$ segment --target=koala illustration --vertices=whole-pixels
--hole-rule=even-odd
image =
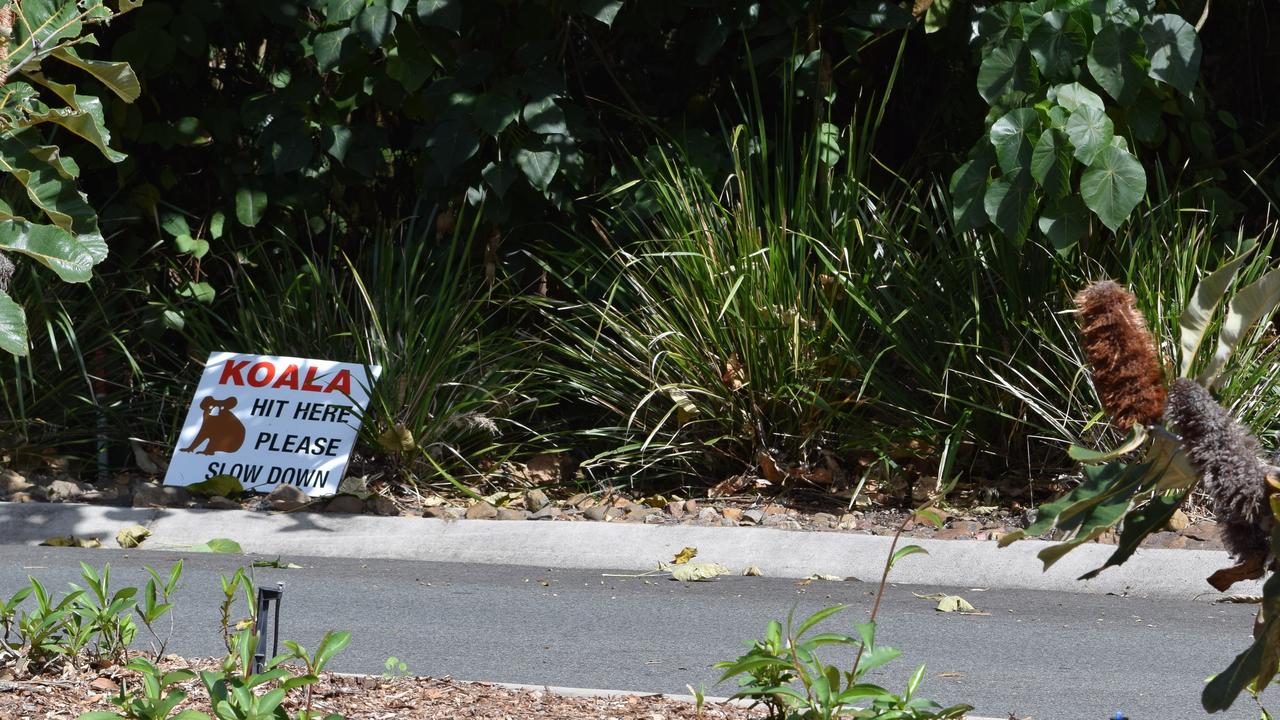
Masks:
[[[200,454],[211,455],[217,452],[235,452],[243,445],[246,431],[243,425],[230,410],[237,404],[237,399],[233,396],[223,400],[218,400],[212,397],[207,397],[201,401],[200,406],[203,413],[203,421],[194,441],[182,452],[195,452],[195,448],[207,441],[205,448]]]

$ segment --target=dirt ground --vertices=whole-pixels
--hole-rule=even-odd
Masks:
[[[325,674],[314,688],[311,708],[318,718],[335,712],[350,720],[453,720],[457,718],[576,720],[734,720],[764,717],[764,711],[708,702],[699,713],[694,703],[658,696],[635,696],[596,698],[568,697],[541,690],[514,690],[482,683],[462,683],[447,678],[385,677]],[[26,682],[0,681],[0,718],[7,720],[72,720],[85,712],[117,709],[109,702],[122,683],[129,687],[140,680],[136,674],[119,667],[102,671],[67,675],[61,678]],[[179,687],[189,695],[181,706],[209,713],[208,696],[199,680],[190,680]],[[207,659],[190,662],[169,655],[163,664],[168,670],[183,667],[212,670],[217,662]],[[292,718],[306,706],[302,689],[291,692],[285,704]]]

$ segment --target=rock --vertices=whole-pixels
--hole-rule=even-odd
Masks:
[[[727,527],[735,527],[739,524],[734,521],[727,518],[722,518],[719,522],[720,525]]]
[[[761,526],[772,527],[783,525],[789,520],[786,515],[778,514],[765,514],[760,522]]]
[[[537,512],[548,506],[550,501],[545,492],[539,489],[534,489],[529,491],[525,495],[525,505],[531,511]]]
[[[211,509],[219,509],[226,510],[241,509],[241,504],[224,496],[211,496],[205,503],[205,507]]]
[[[1188,527],[1181,531],[1184,536],[1197,541],[1209,543],[1220,544],[1221,542],[1220,528],[1216,523],[1210,522],[1203,522]]]
[[[685,513],[685,503],[681,501],[674,501],[666,504],[665,508],[666,512],[676,519],[680,519]]]
[[[326,513],[361,514],[364,509],[364,501],[360,498],[354,495],[348,494],[339,494],[330,499],[326,504],[324,508]]]
[[[366,511],[382,516],[398,516],[401,510],[391,498],[381,495],[372,495],[365,503],[365,507]]]
[[[11,470],[0,471],[0,495],[8,495],[19,492],[28,492],[34,485],[25,479],[25,477]]]
[[[560,508],[550,505],[546,505],[530,515],[530,520],[548,520],[556,518],[563,514]]]
[[[608,518],[617,519],[623,517],[627,512],[621,508],[615,507],[611,507],[606,510],[606,515]]]
[[[753,508],[740,513],[743,520],[756,524],[760,524],[762,522],[765,515],[763,511],[759,509]]]
[[[190,494],[183,488],[145,483],[140,485],[134,490],[132,506],[136,508],[157,507],[185,507],[190,501]]]
[[[76,481],[59,479],[53,481],[48,488],[48,494],[51,502],[71,502],[81,499],[84,494],[92,489],[92,486]]]
[[[698,521],[705,524],[719,524],[724,519],[716,509],[709,507],[701,510],[698,515]]]
[[[579,493],[570,497],[565,504],[568,506],[578,507],[584,501],[590,497],[590,495],[586,493]]]
[[[492,505],[487,502],[477,502],[467,509],[465,517],[468,519],[491,519],[497,517],[497,509]]]
[[[820,526],[830,527],[835,526],[838,522],[834,515],[827,513],[817,513],[812,516],[811,520],[816,524]]]
[[[933,537],[936,539],[947,540],[969,539],[975,536],[966,527],[954,526],[949,528],[944,528],[937,531]]]
[[[524,520],[528,518],[530,514],[525,510],[504,507],[496,509],[496,520]]]
[[[626,513],[624,520],[631,522],[643,522],[654,510],[645,506],[633,505]]]
[[[659,513],[652,513],[644,516],[643,521],[646,524],[660,524],[665,523],[665,517]]]
[[[1170,518],[1166,526],[1167,530],[1178,531],[1186,529],[1190,524],[1190,520],[1184,511],[1177,509]]]
[[[545,453],[530,457],[526,463],[526,473],[531,480],[541,484],[554,484],[560,482],[562,474],[562,456],[558,454],[551,454]]]
[[[280,485],[267,495],[266,499],[272,510],[281,511],[290,511],[300,508],[309,501],[309,497],[298,487],[291,485]]]
[[[684,507],[685,512],[689,514],[698,514],[700,510],[699,504],[693,499],[685,500]]]
[[[736,523],[742,519],[743,513],[740,508],[732,507],[725,507],[721,512],[724,518],[728,519]]]
[[[595,521],[604,521],[609,516],[608,511],[605,507],[599,505],[586,509],[583,514],[587,519]]]
[[[47,502],[47,496],[43,495],[43,488],[35,487],[30,492],[26,491],[17,492],[12,494],[7,497],[7,502],[16,503]]]
[[[439,519],[448,519],[450,518],[447,507],[442,506],[434,506],[426,508],[423,513],[423,517]]]
[[[788,509],[783,506],[776,504],[769,504],[762,509],[763,515],[784,515],[788,513]]]

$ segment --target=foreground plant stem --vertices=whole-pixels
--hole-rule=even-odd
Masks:
[[[887,577],[894,563],[894,556],[898,542],[908,523],[912,522],[920,512],[932,506],[932,501],[921,506],[905,517],[894,534],[882,574],[871,613],[868,622],[874,624],[884,595],[887,583]],[[866,646],[860,645],[853,665],[854,669],[858,667]]]

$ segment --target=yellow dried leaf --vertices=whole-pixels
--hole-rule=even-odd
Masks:
[[[745,576],[764,576],[763,571],[757,566],[752,565],[744,569],[742,575]]]
[[[946,595],[938,603],[936,610],[943,612],[976,613],[976,608],[960,596],[952,595]]]
[[[679,565],[687,563],[697,555],[697,548],[693,547],[685,547],[674,555],[671,565]]]
[[[845,579],[836,575],[813,573],[805,579],[812,581],[815,580],[820,580],[836,582],[841,582]]]
[[[134,524],[120,529],[116,536],[117,543],[123,548],[127,549],[136,548],[147,538],[153,533],[150,530],[138,524]]]
[[[415,449],[416,445],[412,432],[402,425],[397,425],[381,434],[378,439],[379,446],[388,453],[406,453]]]

